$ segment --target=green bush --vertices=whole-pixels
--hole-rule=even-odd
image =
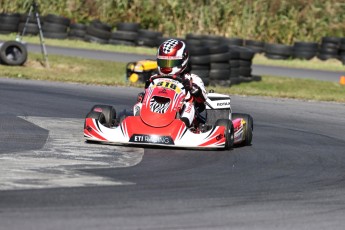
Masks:
[[[87,22],[95,18],[115,26],[117,22],[137,22],[141,24],[142,28],[156,30],[163,32],[165,36],[171,36],[184,37],[187,33],[221,35],[228,37],[239,37],[270,42],[291,44],[295,41],[319,41],[324,36],[333,36],[344,37],[345,25],[345,2],[336,0],[212,0],[36,0],[39,4],[42,15],[52,13],[66,16],[76,22]],[[2,12],[21,12],[27,12],[32,0],[1,0],[0,7]]]

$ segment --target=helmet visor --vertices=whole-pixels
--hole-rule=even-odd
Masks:
[[[182,65],[183,61],[182,59],[157,59],[157,63],[159,67],[164,68],[170,68],[177,67]]]

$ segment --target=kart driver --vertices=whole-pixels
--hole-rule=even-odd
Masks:
[[[182,41],[174,39],[170,39],[163,42],[159,47],[157,53],[157,58],[158,70],[159,74],[153,75],[146,83],[145,88],[147,88],[151,82],[153,77],[157,77],[158,75],[171,76],[171,77],[176,76],[182,78],[183,82],[182,82],[187,92],[186,101],[184,106],[180,114],[180,119],[185,123],[187,127],[191,127],[193,123],[195,116],[198,120],[198,123],[205,123],[205,115],[200,114],[205,110],[205,102],[207,98],[207,92],[205,88],[204,84],[201,78],[194,74],[190,73],[189,62],[189,54],[185,43]],[[138,94],[138,103],[135,107],[134,111],[140,110],[141,106],[141,102],[144,96],[143,92]]]

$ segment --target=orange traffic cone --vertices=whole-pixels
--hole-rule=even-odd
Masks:
[[[342,85],[345,85],[345,76],[341,76],[340,79],[339,83]]]

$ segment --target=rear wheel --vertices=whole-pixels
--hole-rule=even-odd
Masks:
[[[216,121],[215,126],[224,126],[225,128],[225,132],[224,134],[226,139],[225,148],[226,149],[232,149],[234,140],[234,129],[232,121],[227,119],[220,119]]]
[[[247,146],[251,145],[253,133],[253,118],[249,114],[237,113],[233,113],[232,115],[232,119],[243,118],[246,123],[244,133],[245,131],[245,139],[241,144],[245,146]]]

